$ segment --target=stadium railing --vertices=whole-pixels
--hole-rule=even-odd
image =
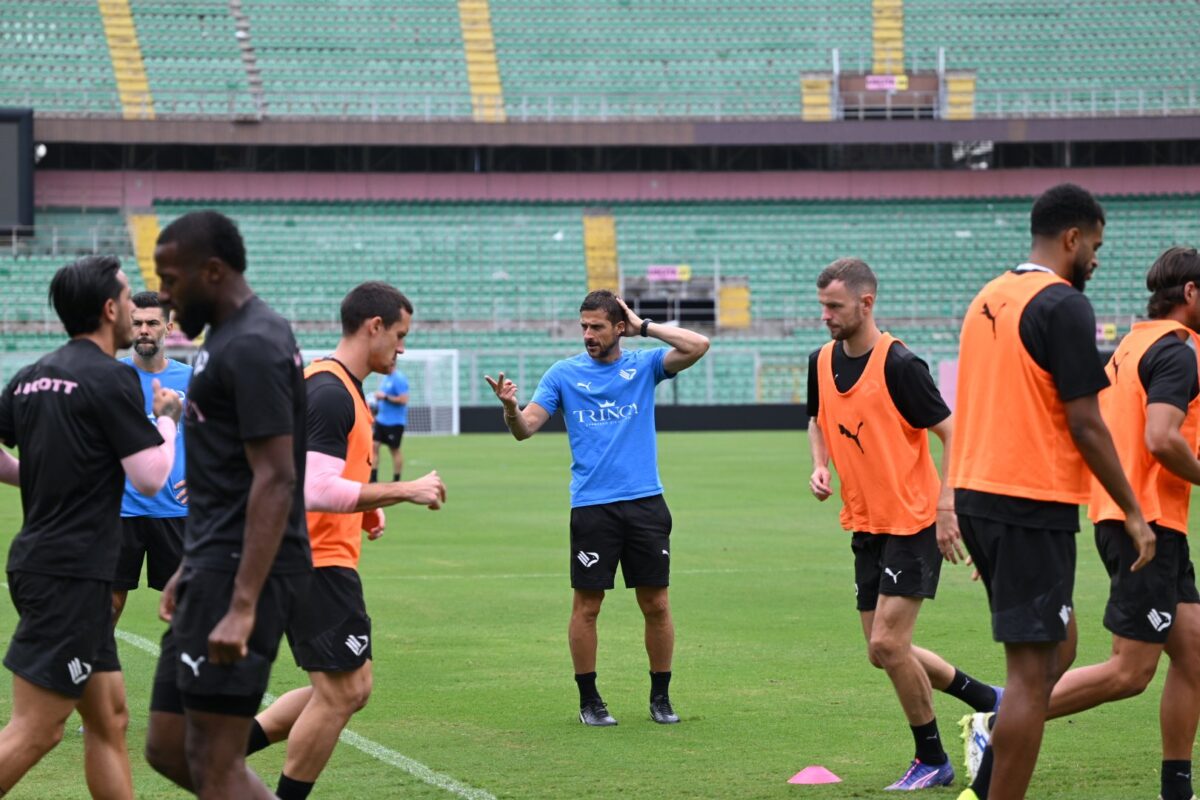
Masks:
[[[275,95],[259,109],[250,110],[250,97],[243,92],[197,90],[184,93],[154,92],[153,109],[157,118],[278,119],[352,119],[364,121],[411,121],[470,120],[473,113],[471,96],[462,94],[396,93],[330,91],[298,93],[283,99]],[[633,93],[570,93],[505,95],[509,122],[626,121],[676,119],[735,120],[758,119],[800,119],[802,112],[798,81],[795,93],[703,93],[685,92]],[[1060,89],[980,89],[975,92],[975,118],[1160,117],[1200,113],[1200,83],[1162,87],[1115,87]],[[121,118],[122,111],[113,107],[111,94],[80,89],[41,90],[27,86],[0,86],[0,105],[32,107],[39,116]],[[910,119],[917,112],[910,106],[883,109],[877,118]],[[929,103],[941,117],[937,98],[931,94]],[[853,107],[863,105],[845,102],[856,98],[847,94],[842,102]]]

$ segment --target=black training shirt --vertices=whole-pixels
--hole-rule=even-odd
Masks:
[[[89,339],[76,339],[17,372],[0,397],[0,441],[20,448],[20,487],[24,516],[23,526],[10,547],[7,570],[108,581],[113,579],[120,546],[120,508],[126,480],[120,459],[163,443],[160,434],[146,417],[141,386],[135,372],[108,355]]]
[[[348,441],[355,422],[356,412],[353,399],[348,393],[342,381],[334,373],[320,372],[307,379],[307,450],[344,460],[347,458]],[[342,368],[362,397],[362,383],[343,366]]]
[[[1175,333],[1168,333],[1148,348],[1138,365],[1139,380],[1147,394],[1147,405],[1154,403],[1167,403],[1186,413],[1189,405],[1200,393],[1197,359],[1189,340],[1181,340]]]
[[[288,323],[257,297],[251,297],[234,315],[210,332],[193,365],[185,422],[186,463],[189,485],[189,506],[183,555],[186,564],[229,571],[236,571],[243,548],[248,498],[253,476],[245,454],[245,442],[292,435],[296,483],[283,537],[271,573],[306,572],[312,565],[305,519],[303,490],[305,457],[305,388],[300,354]]]
[[[925,362],[899,342],[893,342],[885,358],[884,367],[885,382],[890,396],[897,409],[908,424],[915,428],[925,429],[938,424],[951,415],[936,385]],[[839,392],[845,392],[855,385],[864,371],[872,351],[857,357],[850,357],[845,354],[843,341],[835,341],[831,361],[835,385]],[[818,350],[809,355],[807,416],[816,418],[819,409]]]
[[[1019,325],[1021,342],[1035,363],[1051,375],[1061,400],[1065,402],[1096,394],[1109,385],[1096,345],[1095,316],[1090,303],[1084,294],[1067,284],[1055,283],[1038,292],[1025,307]],[[965,489],[956,489],[956,512],[1027,528],[1063,531],[1079,531],[1078,505],[1034,500]]]

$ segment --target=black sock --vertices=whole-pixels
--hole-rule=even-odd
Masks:
[[[401,473],[397,472],[393,472],[393,482],[397,482],[400,481],[401,477]]]
[[[575,674],[575,680],[579,690],[581,707],[591,700],[599,700],[600,696],[596,687],[596,681],[597,673],[593,671],[589,673]]]
[[[995,708],[996,698],[996,691],[987,684],[978,681],[956,668],[952,681],[943,692],[964,702],[978,712],[991,712]]]
[[[370,482],[372,483],[377,482],[377,473],[378,473],[377,469],[372,469],[370,475]]]
[[[1161,792],[1162,800],[1190,800],[1194,796],[1191,778],[1191,760],[1163,760],[1162,764],[1161,779]]]
[[[672,674],[671,671],[658,672],[650,671],[651,685],[651,698],[669,695],[669,686]]]
[[[948,759],[943,747],[935,718],[926,724],[911,727],[916,747],[916,758],[924,764],[939,766],[945,764]]]
[[[312,790],[314,783],[294,780],[281,773],[276,793],[278,800],[306,800]]]
[[[990,744],[984,751],[977,774],[970,787],[975,793],[980,800],[987,800],[993,763],[993,752]]]
[[[251,755],[264,749],[270,745],[270,743],[263,729],[256,719],[252,721],[246,755]]]

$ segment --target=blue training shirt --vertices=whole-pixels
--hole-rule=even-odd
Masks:
[[[663,491],[657,465],[656,432],[654,417],[654,396],[656,384],[669,377],[663,366],[666,347],[634,351],[623,351],[616,362],[609,364],[598,362],[585,353],[557,362],[543,375],[532,400],[552,415],[561,408],[565,419],[573,461],[570,490],[572,507],[596,505],[657,495]]]
[[[389,426],[407,425],[407,404],[394,403],[387,400],[380,400],[375,418],[376,423]],[[393,396],[407,394],[409,390],[409,382],[405,374],[397,368],[381,382],[380,388],[385,394]]]
[[[147,497],[139,493],[126,478],[121,510],[121,517],[175,518],[187,516],[188,507],[175,499],[175,491],[172,487],[185,477],[184,427],[181,420],[177,427],[174,463],[169,477],[163,488],[154,497]],[[166,369],[158,373],[145,372],[136,366],[130,356],[119,360],[131,366],[140,379],[144,400],[144,408],[150,422],[154,425],[152,381],[158,379],[163,387],[175,391],[185,403],[188,385],[192,374],[192,367],[176,360],[166,359]]]

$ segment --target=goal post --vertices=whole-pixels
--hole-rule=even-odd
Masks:
[[[407,351],[397,357],[397,367],[409,380],[408,416],[404,435],[458,435],[460,431],[459,372],[459,351],[454,349],[421,349]],[[365,379],[363,388],[369,402],[374,404],[373,393],[379,388],[384,376],[372,373]],[[301,352],[305,364],[329,355],[329,351],[306,349]]]

